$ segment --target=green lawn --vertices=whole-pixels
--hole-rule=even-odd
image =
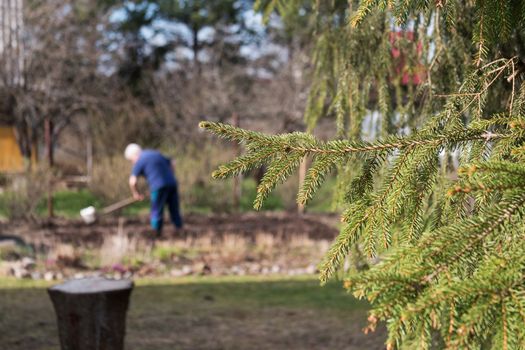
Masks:
[[[100,207],[102,202],[88,190],[84,189],[78,191],[68,190],[56,191],[53,195],[54,213],[59,216],[70,218],[78,218],[80,210],[86,207],[91,206]],[[47,210],[46,201],[42,201],[38,208],[38,213],[43,216],[46,216]]]
[[[91,193],[89,190],[83,189],[81,190],[64,190],[58,191],[53,194],[54,211],[55,215],[68,218],[79,218],[79,213],[81,209],[89,206],[102,207],[102,201]],[[38,215],[43,216],[47,215],[47,202],[45,198],[38,202],[36,209]],[[7,218],[6,205],[1,204],[6,201],[11,197],[4,195],[0,195],[0,217]]]
[[[228,277],[224,278],[192,277],[194,278],[138,280],[132,296],[127,325],[126,350],[150,349],[154,350],[173,349],[383,349],[384,332],[366,336],[360,332],[366,321],[367,304],[357,301],[343,291],[339,283],[320,288],[317,280],[311,277],[286,278],[282,277]],[[44,282],[18,281],[10,279],[0,280],[0,349],[20,350],[25,349],[59,349],[54,314],[45,289],[49,284]]]

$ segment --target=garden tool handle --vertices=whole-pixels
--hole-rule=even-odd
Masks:
[[[137,200],[133,197],[129,197],[125,199],[111,205],[102,209],[101,211],[101,215],[105,215],[108,214],[137,202]]]

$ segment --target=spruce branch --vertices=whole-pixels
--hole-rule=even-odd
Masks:
[[[269,166],[256,196],[255,207],[260,208],[264,199],[277,184],[285,180],[306,156],[312,161],[297,197],[298,203],[305,203],[312,198],[330,172],[345,169],[339,180],[345,194],[342,230],[323,260],[320,277],[323,284],[337,272],[357,244],[370,256],[378,256],[379,262],[363,272],[350,274],[344,285],[358,297],[366,297],[372,304],[368,330],[373,330],[380,319],[388,321],[388,348],[424,349],[433,346],[436,329],[448,348],[525,348],[523,327],[515,327],[525,322],[523,235],[525,172],[525,87],[521,80],[523,71],[517,57],[508,51],[524,22],[525,6],[519,2],[488,0],[474,2],[365,0],[355,9],[343,2],[317,2],[313,4],[317,35],[313,64],[313,78],[305,114],[309,132],[321,118],[335,116],[338,138],[349,137],[343,140],[322,141],[303,133],[268,136],[217,123],[204,122],[201,126],[221,137],[244,144],[245,154],[220,167],[213,175],[221,178],[239,174],[264,164]],[[261,9],[287,16],[304,5],[297,1],[257,1]],[[424,81],[405,84],[397,72],[400,68],[412,78],[413,67],[423,66]],[[370,135],[382,135],[379,140],[363,142],[367,114],[372,110]],[[392,24],[413,22],[413,39],[400,28],[392,29]],[[411,64],[403,68],[392,56],[393,47]],[[350,22],[334,21],[332,17],[344,15]],[[461,168],[456,179],[457,162]]]
[[[362,199],[367,194],[372,191],[373,187],[374,176],[377,172],[386,159],[391,153],[373,153],[368,155],[364,162],[362,167],[361,174],[353,180],[350,186],[350,190],[345,194],[345,201],[349,203]]]
[[[355,27],[359,25],[364,19],[371,12],[374,7],[378,6],[380,2],[379,0],[362,0],[357,10],[353,16],[350,21],[351,25]]]
[[[472,129],[468,129],[442,134],[434,135],[416,134],[406,137],[389,137],[385,140],[372,143],[341,140],[334,140],[326,142],[318,141],[309,134],[303,133],[298,133],[270,136],[220,123],[212,122],[201,122],[199,126],[223,138],[239,142],[244,142],[261,147],[273,147],[278,151],[286,153],[300,152],[305,155],[314,155],[325,154],[340,155],[350,153],[385,151],[410,147],[443,146],[453,147],[459,143],[480,140],[491,141],[511,137],[509,133],[495,133],[488,131]]]
[[[371,212],[363,210],[366,208],[365,203],[357,203],[345,212],[347,214],[342,216],[348,218],[351,216],[352,220],[346,224],[327,253],[320,267],[320,280],[322,284],[325,284],[336,272],[346,257],[347,253],[352,245],[356,242]]]
[[[298,195],[297,202],[304,205],[312,198],[314,193],[322,184],[327,174],[338,164],[342,164],[347,156],[344,154],[334,156],[327,154],[323,154],[315,158],[314,162],[308,171],[304,179],[302,187],[301,187]]]
[[[259,151],[253,151],[246,154],[238,157],[226,164],[220,166],[212,175],[214,178],[223,179],[228,177],[235,176],[248,171],[262,165],[270,159],[276,156],[275,152],[272,148],[268,149],[259,149]]]
[[[477,245],[489,235],[500,229],[516,215],[521,215],[524,210],[525,196],[521,190],[513,193],[504,201],[489,212],[486,217],[479,217],[467,220],[463,223],[457,226],[447,226],[441,230],[437,230],[431,237],[447,237],[447,241],[442,239],[432,244],[432,251],[429,253],[427,263],[434,264],[433,272],[423,277],[422,281],[428,283],[452,264],[457,264],[464,261],[465,256],[468,256]],[[451,238],[456,240],[451,242]]]
[[[261,181],[257,189],[257,194],[254,203],[254,208],[258,210],[262,208],[264,201],[277,184],[285,181],[299,165],[303,159],[304,155],[300,153],[296,153],[294,154],[284,155],[277,158],[269,164],[268,168]]]

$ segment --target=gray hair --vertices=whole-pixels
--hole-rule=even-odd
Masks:
[[[124,156],[127,160],[131,160],[137,156],[142,152],[142,149],[138,144],[134,143],[130,143],[132,144],[127,145],[126,150],[125,148]]]

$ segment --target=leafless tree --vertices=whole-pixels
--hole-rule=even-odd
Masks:
[[[98,54],[96,48],[98,33],[88,9],[71,0],[65,1],[52,0],[48,1],[32,1],[23,7],[21,0],[1,0],[5,8],[15,2],[17,6],[13,8],[20,20],[17,24],[16,45],[5,45],[0,66],[0,94],[2,98],[0,119],[14,125],[22,154],[26,159],[30,158],[38,137],[42,134],[44,121],[48,120],[52,123],[51,136],[55,138],[73,118],[80,113],[85,113],[91,106],[96,105],[97,85],[97,64]],[[11,64],[15,55],[18,61],[17,65]]]

